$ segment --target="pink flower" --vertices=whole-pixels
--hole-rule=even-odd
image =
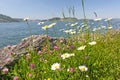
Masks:
[[[69,68],[68,71],[72,73],[75,71],[74,68]]]
[[[1,71],[5,74],[7,74],[9,70],[8,68],[5,68]]]
[[[10,58],[8,58],[4,61],[7,63],[11,62],[12,59]]]
[[[48,36],[46,37],[49,39],[52,37]]]
[[[16,76],[12,79],[14,80],[18,80],[18,78],[20,77]]]
[[[76,48],[72,45],[68,47],[71,49],[73,49]]]
[[[60,43],[63,43],[65,41],[61,40],[60,39]]]
[[[8,49],[11,49],[11,46],[9,45],[8,44],[6,48]]]
[[[42,54],[42,51],[38,51],[38,54]]]
[[[27,75],[30,77],[32,77],[32,74],[30,73]]]
[[[8,52],[10,55],[13,55],[14,53],[12,50]]]
[[[35,64],[30,64],[30,68],[33,69],[35,68]]]
[[[57,46],[52,47],[56,50],[60,49],[57,47],[59,46]]]

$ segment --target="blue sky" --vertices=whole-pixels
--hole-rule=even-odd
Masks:
[[[75,13],[77,18],[83,18],[82,8],[81,4],[81,0],[0,0],[0,14],[4,14],[10,16],[14,18],[21,18],[28,17],[32,19],[45,19],[55,17],[62,17],[62,9],[64,9],[65,15],[68,16],[68,8],[74,6],[75,8]],[[97,13],[99,17],[104,18],[109,17],[116,18],[120,18],[120,0],[85,0],[85,9],[87,18],[95,18],[94,13],[95,12]]]

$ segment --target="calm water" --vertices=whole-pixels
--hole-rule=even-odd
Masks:
[[[0,48],[4,47],[8,45],[13,45],[18,44],[21,40],[22,39],[29,36],[30,35],[29,33],[29,29],[26,23],[24,22],[14,22],[12,23],[0,23]],[[54,28],[49,29],[49,35],[53,37],[62,37],[60,36],[64,37],[62,36],[66,34],[63,34],[64,33],[59,30],[62,29],[68,29],[71,27],[67,27],[64,25],[68,22],[57,22],[57,23]],[[37,35],[46,33],[45,32],[45,31],[41,29],[42,25],[41,26],[37,24],[39,23],[37,22],[29,22],[31,27],[32,33],[32,34]],[[119,26],[119,22],[112,21],[111,24],[112,24],[114,28],[119,28],[116,26]],[[89,22],[91,26],[96,27],[96,24],[98,23],[93,22]],[[107,24],[103,22],[99,23],[105,26]],[[45,22],[45,24],[49,24],[53,22]],[[80,21],[78,21],[79,25],[80,26],[82,22]]]

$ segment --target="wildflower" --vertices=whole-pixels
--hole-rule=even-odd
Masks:
[[[78,46],[77,50],[84,50],[86,46],[87,45],[79,47]]]
[[[44,24],[44,22],[39,22],[38,25],[40,25]]]
[[[46,26],[43,27],[41,28],[45,30],[49,28],[48,25],[44,25]]]
[[[8,58],[4,61],[7,63],[11,62],[12,59],[10,58]]]
[[[47,63],[48,61],[49,60],[44,60],[44,63]]]
[[[69,30],[65,30],[64,32],[68,34],[72,31]]]
[[[77,32],[72,29],[70,29],[68,30],[63,31],[68,34],[75,34]]]
[[[95,28],[91,31],[95,32],[97,29],[98,28]]]
[[[6,49],[7,47],[7,49],[11,49],[11,47],[13,46],[7,45]]]
[[[70,48],[68,49],[72,49],[76,48],[72,45],[68,47]]]
[[[112,26],[109,26],[108,29],[112,29]]]
[[[61,39],[60,42],[61,43],[63,43],[65,41]]]
[[[71,23],[67,23],[67,24],[64,25],[66,26],[70,26]]]
[[[12,79],[14,80],[18,80],[18,78],[20,77],[16,76]]]
[[[102,29],[105,29],[107,27],[105,26],[101,26]]]
[[[60,49],[57,47],[59,46],[57,46],[52,47],[56,50]]]
[[[7,74],[9,70],[9,69],[5,67],[2,71],[4,74]]]
[[[14,54],[14,53],[11,49],[8,53],[11,55]]]
[[[31,77],[32,77],[32,73],[29,73],[28,76]]]
[[[75,56],[74,52],[73,54],[64,53],[66,54],[61,55],[62,59],[65,59],[71,57],[71,56]]]
[[[70,68],[66,71],[73,73],[75,71],[74,68]]]
[[[70,34],[75,34],[77,32],[75,31],[71,31]]]
[[[89,69],[85,66],[79,66],[79,69],[82,71],[80,72],[85,72]]]
[[[60,64],[59,63],[55,63],[51,66],[51,70],[59,70],[60,68]]]
[[[96,41],[92,41],[92,42],[87,43],[90,45],[95,45],[96,43]]]
[[[28,21],[30,19],[28,18],[24,18],[24,21]]]
[[[95,18],[97,19],[94,19],[94,21],[101,21],[103,19],[99,18]]]
[[[108,18],[103,21],[109,21],[113,18]]]
[[[35,64],[30,64],[30,69],[34,69],[35,68]]]
[[[76,22],[76,23],[70,25],[73,27],[77,25],[79,23]]]
[[[86,77],[89,77],[87,74]]]
[[[50,28],[56,25],[56,23],[53,23],[47,26]]]
[[[42,54],[42,51],[38,51],[38,54]]]

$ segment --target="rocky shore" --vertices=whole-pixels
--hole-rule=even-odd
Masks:
[[[38,50],[40,50],[42,46],[42,45],[47,38],[48,40],[48,37],[45,35],[33,35],[27,38],[24,38],[19,44],[11,46],[7,46],[4,48],[0,49],[0,70],[6,66],[11,66],[23,55],[27,54],[28,52],[27,48],[28,49],[33,50],[33,49]],[[49,37],[49,40],[51,44],[51,46],[54,45],[54,42],[59,39],[61,38],[51,38]],[[31,45],[32,42],[32,47]]]

